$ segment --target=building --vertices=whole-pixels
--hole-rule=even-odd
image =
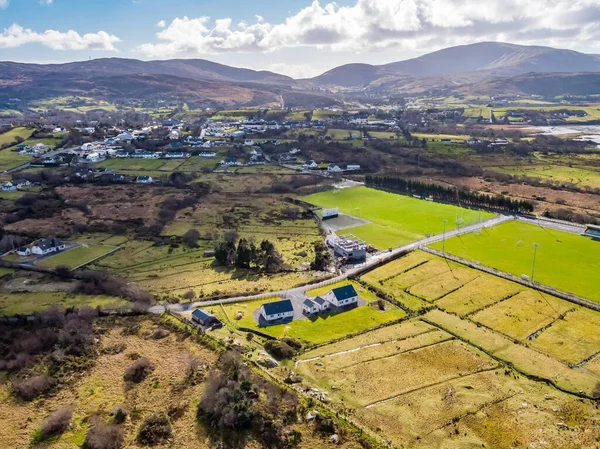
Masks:
[[[154,181],[152,177],[150,176],[140,176],[136,177],[136,183],[147,184],[152,184]]]
[[[190,157],[190,154],[185,152],[180,151],[178,152],[169,152],[164,155],[165,158],[170,159],[181,159]]]
[[[262,317],[268,322],[280,321],[281,320],[292,319],[294,315],[294,311],[292,303],[290,300],[283,300],[264,304],[260,308]]]
[[[2,187],[2,191],[8,192],[17,190],[17,187],[10,182],[5,182]]]
[[[18,255],[23,257],[30,256],[31,254],[31,249],[27,247],[22,247],[17,249],[17,253]]]
[[[212,158],[217,156],[216,152],[203,152],[199,154],[200,157],[207,158]]]
[[[319,306],[313,301],[309,299],[306,299],[303,303],[303,312],[308,315],[312,315],[318,313],[320,310]]]
[[[202,309],[197,309],[192,312],[192,316],[191,321],[204,327],[208,326],[212,326],[221,322],[215,317],[215,316],[208,312]]]
[[[319,312],[324,312],[328,310],[329,310],[330,306],[329,302],[320,296],[318,296],[313,299],[313,301],[319,308]]]
[[[38,255],[44,255],[64,250],[66,245],[59,239],[52,238],[50,239],[40,239],[36,244],[31,247],[31,253]]]
[[[600,240],[600,226],[594,225],[587,225],[584,235],[590,237],[595,240]]]
[[[23,178],[18,178],[20,179],[14,179],[12,182],[13,185],[16,186],[17,189],[20,189],[31,186],[32,183],[28,180]]]
[[[352,305],[356,305],[358,302],[358,295],[353,285],[349,284],[332,290],[327,294],[327,300],[333,305],[337,307],[344,307]]]
[[[346,235],[339,237],[333,241],[332,245],[335,255],[345,258],[350,261],[362,261],[366,259],[366,244],[362,241],[351,235]]]

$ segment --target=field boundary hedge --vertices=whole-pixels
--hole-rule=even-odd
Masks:
[[[554,296],[581,306],[600,312],[600,304],[584,298],[575,295],[571,293],[562,291],[552,287],[533,282],[527,281],[515,275],[501,271],[497,269],[493,268],[446,253],[424,246],[419,249],[425,252],[447,259],[486,273],[503,278],[507,280]]]

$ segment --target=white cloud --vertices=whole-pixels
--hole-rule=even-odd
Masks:
[[[268,23],[258,14],[254,24],[245,23],[233,25],[230,18],[211,19],[207,17],[191,18],[177,18],[157,34],[158,42],[142,44],[137,50],[150,57],[192,56],[236,52],[269,51],[285,48],[300,47],[326,48],[334,50],[352,51],[358,53],[385,49],[425,51],[445,46],[487,40],[500,40],[528,44],[556,45],[570,47],[583,43],[592,49],[600,39],[600,5],[598,0],[477,0],[357,0],[352,6],[339,6],[334,3],[324,3],[314,0],[310,5],[291,15],[283,23]]]
[[[54,0],[40,0],[40,3],[43,5],[48,5],[48,6],[53,4],[54,2]]]
[[[0,33],[0,48],[13,48],[32,43],[38,43],[54,50],[95,50],[118,51],[114,44],[120,41],[118,37],[109,34],[104,31],[100,31],[96,33],[89,33],[82,35],[72,30],[63,33],[55,30],[47,30],[42,33],[38,33],[29,29],[25,29],[17,24],[13,24]]]
[[[166,23],[165,20],[161,20],[155,25],[159,28],[164,28],[166,27]]]
[[[0,9],[4,9],[8,7],[9,4],[9,0],[0,0]]]
[[[323,71],[309,64],[299,64],[277,63],[273,63],[268,66],[267,70],[284,75],[286,75],[296,79],[309,78],[316,76],[324,72]]]

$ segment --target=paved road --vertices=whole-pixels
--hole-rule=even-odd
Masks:
[[[563,221],[541,218],[532,218],[520,216],[516,217],[520,221],[538,226],[575,234],[580,235],[585,231],[585,225]]]
[[[220,304],[252,300],[275,296],[285,297],[301,295],[304,296],[306,291],[344,280],[351,276],[356,275],[377,264],[387,260],[392,259],[401,253],[417,249],[422,246],[429,245],[444,240],[444,234],[438,234],[389,251],[370,258],[367,262],[346,270],[336,277],[319,283],[281,291],[264,293],[259,295],[254,295],[207,301],[200,301],[191,303],[167,305],[168,306],[154,306],[149,309],[150,312],[159,314],[165,311],[165,308],[175,312],[182,312],[199,307]],[[450,238],[497,225],[504,222],[510,221],[516,218],[510,215],[500,215],[485,221],[445,232],[445,238]]]

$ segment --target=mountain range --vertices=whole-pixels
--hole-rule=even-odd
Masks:
[[[31,101],[62,96],[87,96],[115,102],[133,102],[141,100],[159,100],[186,103],[194,107],[235,107],[280,105],[282,97],[286,107],[321,107],[334,104],[345,96],[369,94],[373,97],[395,95],[411,95],[431,92],[488,95],[503,93],[550,96],[569,94],[584,95],[600,92],[600,55],[586,54],[570,50],[492,42],[484,42],[447,48],[415,58],[383,65],[349,64],[334,68],[314,78],[298,80],[272,72],[237,68],[199,59],[181,59],[154,61],[141,61],[133,59],[109,58],[62,64],[28,64],[0,61],[0,104],[16,97],[26,101]]]

